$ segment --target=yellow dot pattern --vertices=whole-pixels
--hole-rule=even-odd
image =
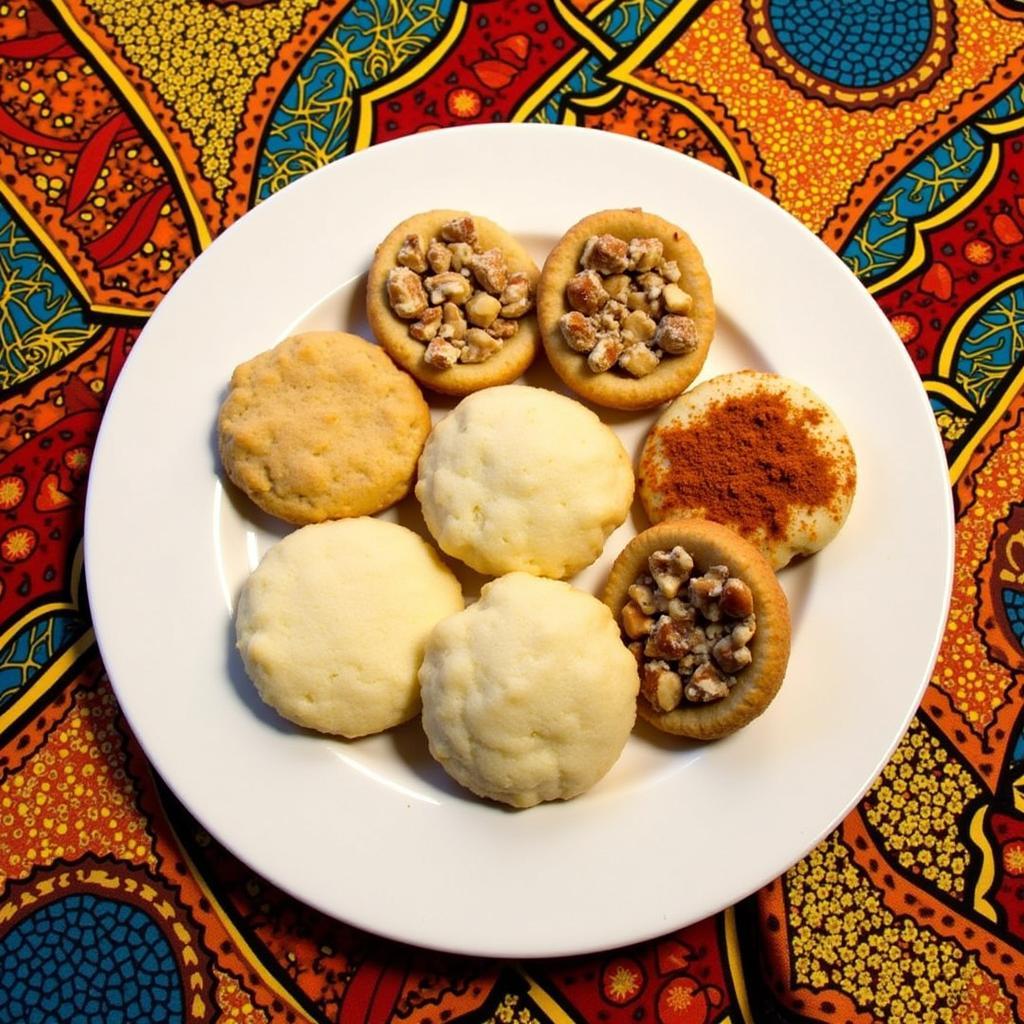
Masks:
[[[278,0],[274,3],[251,8],[197,3],[193,0],[91,0],[89,5],[103,28],[119,42],[127,58],[136,65],[175,112],[182,128],[191,135],[200,154],[202,168],[220,195],[232,184],[229,175],[231,158],[247,97],[256,79],[268,70],[279,47],[297,32],[305,14],[318,0]]]
[[[1013,1010],[1013,1002],[1002,988],[998,980],[979,968],[971,974],[969,983],[964,986],[962,1003],[957,1007],[955,1018],[956,1024],[1013,1024],[1016,1019]]]
[[[994,522],[1004,519],[1009,513],[1010,505],[1024,494],[1024,430],[1019,425],[1003,442],[977,474],[974,501],[956,523],[956,558],[951,605],[946,629],[932,681],[944,691],[979,734],[992,720],[996,710],[1003,705],[1006,692],[1013,682],[1013,676],[1005,666],[990,660],[975,627],[975,610],[977,599],[976,569],[986,560]]]
[[[969,852],[958,839],[957,827],[967,805],[981,793],[968,771],[948,754],[940,742],[915,720],[906,736],[874,785],[866,805],[866,819],[883,837],[886,848],[902,868],[918,870],[921,876],[945,892],[962,897]]]
[[[79,691],[67,716],[17,773],[7,777],[0,786],[0,835],[9,841],[0,843],[0,879],[23,877],[32,867],[62,858],[70,861],[88,852],[98,855],[112,854],[117,858],[157,868],[150,840],[136,806],[135,788],[124,767],[123,736],[116,730],[118,708],[108,684]]]
[[[213,973],[217,979],[216,999],[221,1015],[220,1019],[235,1024],[268,1024],[268,1018],[265,1012],[253,1004],[249,993],[242,988],[236,979],[225,971],[214,968]]]
[[[851,111],[810,100],[778,77],[752,53],[747,37],[740,0],[719,0],[710,6],[656,63],[657,69],[674,81],[694,83],[718,97],[742,126],[751,132],[767,172],[775,178],[779,202],[817,233],[823,226],[836,206],[845,200],[852,182],[861,181],[870,165],[898,142],[987,78],[994,67],[1024,43],[1024,22],[998,18],[983,0],[960,0],[957,4],[957,44],[951,67],[928,92],[892,107]]]
[[[833,988],[845,993],[873,1018],[892,1024],[934,1024],[954,1021],[953,1012],[976,965],[955,942],[944,940],[907,917],[899,917],[883,905],[882,894],[873,887],[835,832],[785,876],[795,983],[818,990]]]

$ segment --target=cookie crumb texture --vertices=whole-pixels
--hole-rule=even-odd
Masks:
[[[433,429],[420,461],[416,491],[427,526],[442,550],[482,573],[494,575],[517,571],[557,578],[571,576],[598,558],[610,533],[624,521],[632,502],[634,480],[630,459],[617,437],[595,414],[577,402],[548,390],[515,385],[487,389],[466,398]]]
[[[359,337],[340,332],[311,332],[294,336],[236,368],[218,420],[220,456],[228,477],[267,513],[298,525],[373,513],[392,505],[407,493],[430,425],[429,408],[413,379],[395,367],[384,351]]]
[[[597,599],[562,582],[515,573],[487,584],[478,603],[440,623],[430,636],[420,675],[423,698],[423,724],[433,756],[457,782],[479,795],[523,809],[548,800],[569,799],[586,791],[605,775],[619,757],[634,724],[639,681],[633,657],[621,643],[613,614]]]
[[[414,717],[420,709],[418,674],[427,637],[439,620],[463,608],[460,584],[427,543],[405,527],[371,518],[358,518],[307,526],[291,534],[270,549],[246,583],[239,600],[236,621],[237,644],[245,669],[263,700],[288,719],[304,727],[351,738],[382,731]]]

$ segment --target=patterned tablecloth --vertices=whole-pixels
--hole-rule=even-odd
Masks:
[[[882,1021],[1024,1021],[1024,181],[1024,4],[1017,0],[621,0],[516,0],[510,3],[408,0],[0,0],[0,984],[0,1022],[390,1021],[440,1024],[456,1020],[645,1022]],[[427,953],[365,935],[292,901],[217,846],[152,773],[121,716],[93,644],[82,574],[82,513],[93,441],[110,391],[146,318],[196,254],[243,212],[308,171],[368,145],[434,126],[505,120],[558,121],[635,135],[698,157],[777,201],[827,241],[876,298],[920,372],[947,450],[957,517],[957,561],[950,621],[930,687],[906,737],[859,807],[803,861],[734,910],[637,947],[571,960],[501,964]],[[631,879],[606,895],[608,915],[630,896]],[[878,586],[899,585],[881,565]]]

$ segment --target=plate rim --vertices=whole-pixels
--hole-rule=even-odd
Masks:
[[[826,827],[802,844],[799,853],[780,869],[774,862],[756,875],[759,880],[708,912],[714,914],[748,896],[805,856],[823,838],[829,835],[860,801],[900,743],[916,713],[933,672],[945,632],[955,568],[955,519],[946,458],[937,430],[932,429],[932,455],[946,482],[942,521],[946,549],[943,570],[942,617],[935,625],[928,664],[895,734],[856,793],[831,816]],[[645,148],[686,162],[692,172],[715,177],[723,187],[742,190],[747,200],[760,204],[791,229],[796,225],[807,240],[812,238],[822,254],[827,254],[852,281],[856,280],[836,254],[819,237],[768,198],[711,167],[663,147],[626,136],[560,125],[498,125],[462,126],[428,133],[433,137],[472,133],[480,135],[558,135],[567,137],[584,132],[602,139],[601,145]],[[654,937],[681,925],[668,918],[652,931],[649,924],[628,929],[620,928],[613,940],[597,938],[589,945],[555,946],[538,952],[507,944],[481,952],[479,945],[464,946],[458,940],[428,941],[422,934],[410,935],[347,914],[341,919],[368,931],[402,942],[412,942],[447,952],[476,955],[538,957],[588,953]],[[201,274],[207,254],[222,244],[221,240],[245,229],[239,225],[255,223],[254,215],[271,219],[293,190],[308,188],[312,178],[338,173],[338,166],[356,167],[365,158],[382,159],[382,151],[397,152],[428,136],[411,135],[360,151],[303,177],[240,217],[195,259],[176,284]],[[113,414],[137,371],[133,371],[133,358],[148,337],[159,333],[151,325],[163,323],[162,310],[172,308],[166,304],[174,289],[163,299],[138,338],[106,406],[94,448],[93,470],[104,464],[107,450],[115,448]],[[110,680],[126,718],[150,762],[177,798],[194,815],[191,802],[179,790],[161,754],[151,749],[147,727],[139,728],[131,711],[131,683],[110,672]],[[86,578],[104,571],[96,568],[93,553],[97,544],[99,491],[90,488],[87,494],[83,540]],[[903,369],[913,377],[922,411],[932,418],[927,398],[914,365],[869,292],[862,293],[879,327],[884,328],[901,354]],[[105,666],[113,643],[111,625],[90,605],[97,644]],[[251,851],[239,850],[217,825],[197,815],[197,820],[243,863],[254,865]],[[322,901],[313,902],[276,873],[253,867],[283,890],[335,917],[338,911],[325,907]]]

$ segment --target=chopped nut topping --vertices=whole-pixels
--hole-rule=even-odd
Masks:
[[[480,286],[493,295],[500,296],[506,287],[508,276],[508,269],[506,260],[502,251],[496,247],[481,253],[475,254],[469,258],[468,265]]]
[[[609,334],[601,334],[587,358],[588,366],[595,372],[601,372],[608,369],[615,364],[623,348],[621,340],[617,337]]]
[[[588,315],[595,313],[605,305],[609,297],[602,284],[600,276],[595,270],[585,270],[572,277],[566,287],[566,296],[570,306],[575,310]]]
[[[407,268],[417,273],[423,273],[427,268],[427,261],[419,235],[409,234],[404,240],[396,256],[396,261],[399,265]]]
[[[440,227],[440,238],[447,242],[468,243],[472,245],[476,240],[477,236],[474,220],[470,217],[462,217],[447,221]]]
[[[559,324],[562,335],[569,347],[576,351],[583,352],[590,352],[594,347],[597,340],[597,333],[592,321],[578,311],[573,311],[563,315],[560,319]]]
[[[451,270],[453,257],[451,248],[434,239],[429,245],[426,256],[430,268],[436,275]]]
[[[502,317],[518,318],[529,312],[533,305],[530,289],[529,279],[525,273],[518,271],[509,275],[507,283],[500,296]]]
[[[519,325],[517,321],[505,319],[498,317],[487,329],[488,333],[495,337],[503,340],[507,340],[515,335],[518,330]]]
[[[389,270],[386,288],[389,305],[397,317],[414,322],[408,327],[410,337],[425,344],[424,361],[436,368],[446,368],[458,362],[481,362],[495,354],[518,331],[519,319],[534,307],[529,277],[523,271],[510,272],[505,254],[500,248],[481,249],[472,217],[449,219],[426,245],[417,234],[406,235],[395,256],[397,266]],[[467,339],[470,329],[479,332]]]
[[[389,300],[395,315],[403,319],[417,319],[427,307],[427,296],[419,277],[411,268],[397,267],[390,270],[387,281],[387,288]]]
[[[425,343],[431,341],[436,337],[441,324],[442,313],[438,307],[428,307],[422,314],[419,320],[412,324],[409,329],[410,335],[415,339]]]
[[[592,236],[585,241],[580,259],[581,270],[566,283],[565,296],[569,309],[589,319],[598,342],[589,347],[590,335],[576,319],[567,323],[564,316],[560,323],[564,340],[571,349],[588,355],[588,367],[597,374],[615,367],[638,378],[656,371],[664,355],[685,355],[697,349],[699,342],[695,321],[684,315],[692,309],[693,299],[677,283],[682,275],[676,261],[664,259],[664,246],[660,239],[636,237],[627,241],[608,234]],[[613,337],[622,344],[614,361],[608,356],[615,347]],[[599,343],[607,336],[604,347]]]
[[[636,639],[648,635],[654,627],[654,620],[649,615],[645,615],[638,605],[630,601],[624,608],[622,614],[623,629],[629,637]]]
[[[629,263],[629,243],[610,234],[604,234],[599,236],[591,236],[586,242],[582,251],[581,264],[584,268],[594,270],[604,275],[619,274],[627,270]]]
[[[634,376],[639,378],[646,375],[656,368],[660,361],[659,354],[643,343],[636,343],[625,349],[619,357],[618,365]]]
[[[660,321],[653,341],[666,352],[670,354],[684,354],[694,351],[698,345],[698,339],[695,322],[690,317],[673,315],[665,315]]]
[[[642,668],[641,695],[657,710],[666,712],[678,707],[683,695],[683,684],[680,675],[672,670],[666,662],[657,660],[647,662]]]
[[[481,329],[475,327],[467,330],[465,336],[465,344],[460,353],[460,361],[464,363],[476,363],[483,362],[503,347],[503,341]]]
[[[483,328],[489,327],[497,318],[501,310],[501,304],[498,298],[485,292],[476,291],[465,305],[466,315],[470,323]]]
[[[749,645],[756,631],[752,592],[744,581],[732,576],[724,565],[709,566],[704,572],[695,571],[692,556],[679,544],[669,550],[657,550],[649,556],[647,570],[628,589],[629,599],[620,616],[623,631],[641,670],[641,695],[658,711],[667,712],[683,704],[706,703],[725,698],[736,681],[735,675],[752,663],[753,655]]]
[[[459,348],[440,338],[435,338],[426,347],[424,358],[428,365],[440,369],[450,368],[458,362],[460,352]]]
[[[448,271],[440,274],[427,277],[424,283],[429,291],[430,302],[436,306],[450,301],[460,305],[464,304],[469,298],[472,293],[472,287],[468,280],[460,274],[452,271]]]
[[[692,675],[684,690],[684,695],[690,702],[707,703],[719,700],[728,695],[729,689],[726,682],[711,663],[704,663]]]

